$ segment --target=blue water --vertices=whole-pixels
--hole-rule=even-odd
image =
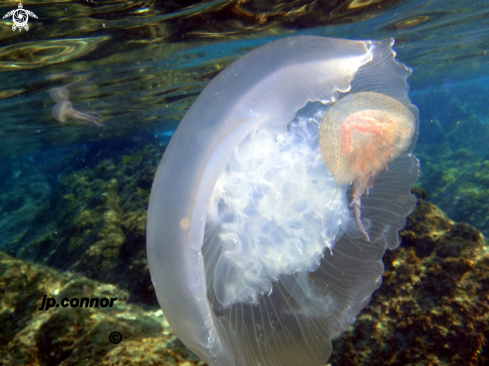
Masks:
[[[280,5],[266,11],[257,3],[236,4],[225,1],[179,4],[107,3],[84,2],[23,5],[37,14],[39,19],[29,18],[30,31],[11,31],[11,19],[0,19],[0,250],[15,257],[36,262],[64,271],[73,271],[97,280],[116,284],[132,293],[131,299],[146,306],[157,306],[146,269],[128,269],[136,258],[144,258],[144,226],[147,202],[155,169],[180,120],[209,81],[230,63],[254,48],[283,37],[298,35],[312,35],[353,39],[395,39],[396,59],[412,68],[409,96],[420,113],[420,134],[414,154],[420,160],[421,174],[417,185],[426,191],[428,200],[444,211],[452,221],[467,223],[489,237],[489,21],[489,7],[484,0],[466,2],[438,0],[434,1],[401,1],[339,2],[335,5],[307,1]],[[48,91],[68,85],[70,94],[67,99],[79,113],[96,112],[104,118],[101,126],[82,119],[59,122],[53,112],[55,101]],[[120,263],[109,268],[81,263],[93,243],[98,243],[102,251],[117,247]],[[2,15],[17,7],[17,3],[0,4]],[[142,273],[141,282],[125,279],[119,274],[125,271],[136,278]],[[112,213],[118,217],[109,229],[104,221]],[[99,259],[105,266],[111,259]],[[320,5],[329,10],[321,14]],[[90,212],[94,220],[85,219]],[[353,3],[365,4],[354,8]]]

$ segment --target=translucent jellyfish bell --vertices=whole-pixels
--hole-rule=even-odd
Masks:
[[[268,44],[252,51],[222,71],[204,90],[179,125],[158,167],[151,194],[147,222],[147,248],[150,271],[159,302],[172,329],[189,348],[210,365],[288,365],[324,365],[331,353],[331,340],[353,323],[359,311],[367,305],[374,290],[380,286],[383,267],[381,259],[387,246],[392,249],[399,245],[398,233],[416,202],[410,190],[418,175],[418,162],[411,154],[417,137],[418,113],[407,97],[409,69],[394,60],[393,41],[354,41],[315,37],[291,37]],[[351,207],[362,188],[370,190],[362,198],[362,218]],[[375,158],[375,163],[367,166],[358,160],[362,153]],[[388,108],[385,103],[402,110],[401,117]],[[330,154],[327,147],[340,147]]]

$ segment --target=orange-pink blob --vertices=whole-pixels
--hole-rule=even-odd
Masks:
[[[320,128],[320,145],[324,161],[338,184],[353,183],[353,196],[352,203],[358,225],[368,242],[369,236],[362,224],[360,217],[361,195],[373,187],[375,180],[384,169],[388,169],[388,164],[400,155],[402,151],[407,149],[415,132],[416,120],[414,116],[406,106],[397,100],[388,96],[373,92],[360,92],[343,97],[329,109],[323,118]]]

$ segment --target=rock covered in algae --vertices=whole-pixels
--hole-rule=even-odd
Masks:
[[[98,296],[116,297],[153,304],[154,292],[147,269],[145,250],[146,207],[153,175],[163,149],[157,146],[148,146],[142,149],[125,149],[122,155],[114,157],[102,152],[90,161],[82,155],[83,163],[58,175],[53,195],[43,194],[36,198],[31,228],[19,230],[8,251],[23,259],[36,261],[71,273],[63,274],[47,267],[17,260],[3,254],[0,258],[0,322],[4,327],[0,335],[0,364],[103,364],[140,365],[185,363],[189,365],[197,362],[173,336],[158,308],[144,309],[120,301],[114,309],[51,309],[46,312],[38,311],[43,294],[56,297],[64,291],[74,297],[89,293]],[[449,365],[453,364],[474,365],[487,363],[489,276],[483,270],[489,266],[487,248],[480,233],[469,225],[450,221],[443,212],[421,198],[415,212],[409,217],[407,227],[401,234],[403,241],[398,249],[385,253],[384,260],[386,269],[382,285],[351,329],[335,341],[334,353],[329,362],[333,365]],[[457,201],[456,209],[448,215],[453,219],[458,212],[463,214],[460,219],[480,218],[478,222],[486,222],[488,193],[483,188],[489,186],[489,166],[485,160],[467,151],[439,147],[436,157],[427,147],[420,149],[423,170],[422,183],[430,189],[430,199],[442,202],[449,209]],[[15,178],[14,197],[21,197],[22,187],[27,187],[23,172],[35,167],[31,161]],[[124,342],[116,347],[106,340],[115,325],[122,324]],[[126,292],[112,285],[104,285],[81,276],[120,285]],[[44,180],[40,191],[45,192],[50,182]],[[65,165],[73,165],[74,155],[70,155]],[[446,167],[438,162],[448,160]]]
[[[470,150],[463,148],[455,150],[448,144],[434,145],[421,145],[417,154],[421,159],[422,172],[420,183],[429,193],[430,200],[443,209],[452,220],[467,222],[483,232],[485,236],[489,236],[489,153],[484,159]]]
[[[0,364],[5,365],[137,365],[204,365],[184,347],[172,333],[161,310],[154,308],[149,309],[127,303],[128,293],[113,285],[105,284],[71,273],[63,273],[42,265],[21,261],[0,251],[0,322],[3,328],[0,334]],[[78,297],[117,298],[112,307],[52,308],[46,311],[39,311],[43,298],[46,294],[57,299]],[[112,332],[120,332],[123,341],[117,344],[110,342],[109,337]]]
[[[423,122],[420,130],[422,137],[416,146],[415,155],[421,160],[421,175],[418,183],[428,191],[431,202],[443,209],[451,220],[467,222],[483,232],[485,236],[489,237],[489,156],[486,143],[489,139],[489,125],[486,121],[487,111],[487,88],[484,83],[478,81],[456,85],[444,84],[444,88],[430,88],[414,92],[412,96],[413,101],[419,108]]]
[[[353,366],[360,365],[481,365],[489,363],[489,272],[489,250],[480,232],[466,224],[453,222],[437,207],[423,200],[424,194],[418,189],[419,201],[415,211],[409,216],[406,229],[400,233],[404,242],[395,251],[387,251],[384,257],[385,270],[382,287],[373,294],[371,303],[362,311],[350,329],[334,341],[334,352],[328,364]],[[0,363],[8,365],[28,364],[33,365],[57,364],[62,365],[203,365],[173,335],[162,313],[157,307],[147,308],[128,303],[129,293],[115,286],[88,279],[72,272],[63,273],[45,266],[22,261],[0,252],[0,321],[4,328],[0,335]],[[44,294],[56,297],[117,297],[114,308],[53,308],[47,311],[38,311]],[[108,337],[113,330],[122,333],[123,342],[116,345],[109,342]]]
[[[131,301],[141,301],[152,304],[156,302],[146,262],[145,231],[146,213],[150,189],[157,163],[161,157],[163,149],[156,144],[143,147],[121,149],[124,154],[114,157],[110,152],[102,150],[94,156],[92,151],[83,151],[77,159],[71,153],[68,160],[74,160],[71,164],[67,161],[65,166],[54,169],[59,172],[51,194],[46,196],[31,216],[28,224],[12,244],[4,248],[0,242],[0,249],[19,258],[42,263],[54,268],[79,272],[83,275],[100,281],[114,283],[130,291]],[[23,192],[14,187],[6,187],[20,196]],[[24,180],[29,180],[26,174]]]
[[[435,206],[419,197],[417,209],[408,218],[406,229],[401,232],[402,245],[394,251],[387,251],[383,259],[385,266],[382,286],[373,294],[371,303],[361,312],[356,322],[347,332],[334,342],[334,352],[329,365],[483,365],[489,362],[489,262],[489,248],[480,232],[465,223],[456,223],[448,219],[444,213]]]

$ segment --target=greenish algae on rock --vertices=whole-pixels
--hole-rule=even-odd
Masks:
[[[0,365],[64,365],[180,365],[185,366],[204,365],[180,343],[172,333],[161,310],[154,308],[146,308],[127,303],[128,293],[113,285],[105,284],[86,278],[74,273],[64,273],[42,265],[21,261],[0,251],[0,323],[3,329],[0,333]],[[117,298],[112,307],[97,307],[71,308],[55,307],[48,310],[39,310],[44,295],[56,298],[58,303],[64,298],[84,297]],[[118,331],[122,337],[122,342],[115,344],[109,341],[110,333]]]
[[[156,144],[150,144],[145,147],[127,151],[125,155],[93,161],[83,168],[65,169],[58,179],[54,192],[31,220],[31,226],[16,242],[16,246],[9,246],[9,253],[19,258],[45,264],[56,269],[74,271],[93,279],[116,284],[130,291],[131,301],[141,301],[151,304],[156,302],[146,262],[145,237],[146,213],[150,190],[156,167],[163,150]]]
[[[421,134],[414,153],[421,161],[421,174],[418,183],[429,193],[430,201],[445,211],[449,218],[455,221],[462,221],[474,226],[489,237],[489,155],[487,145],[489,138],[489,124],[487,120],[488,105],[487,100],[487,88],[479,83],[475,82],[469,84],[451,85],[441,88],[430,88],[414,92],[412,96],[414,102],[422,113]],[[466,97],[469,90],[471,97]]]
[[[333,354],[328,364],[349,366],[364,365],[483,365],[489,363],[489,248],[480,232],[466,224],[453,222],[437,207],[423,200],[425,193],[417,188],[418,205],[408,220],[406,229],[400,232],[403,242],[395,251],[387,251],[384,257],[385,269],[382,286],[373,294],[371,303],[362,311],[354,325],[334,342]],[[0,363],[8,365],[191,365],[202,364],[174,337],[161,311],[156,307],[146,308],[127,303],[130,294],[113,285],[100,283],[72,272],[63,273],[45,266],[22,261],[0,252],[0,323],[5,324],[0,341]],[[45,311],[38,311],[44,294],[60,299],[64,297],[117,297],[114,308],[55,308]],[[116,345],[110,343],[108,337],[112,331],[120,331],[124,341]],[[151,288],[149,277],[143,280]],[[141,267],[147,263],[141,257]]]
[[[110,345],[106,340],[110,328],[120,323],[120,316],[94,309],[51,309],[44,313],[37,310],[43,295],[55,296],[65,286],[74,286],[73,297],[94,291],[102,285],[122,291],[121,298],[156,305],[146,261],[145,242],[146,209],[151,183],[163,149],[154,144],[142,149],[127,149],[122,156],[103,158],[83,168],[67,169],[59,176],[54,194],[50,198],[43,194],[31,218],[32,226],[17,235],[9,252],[22,259],[35,261],[70,273],[62,274],[52,269],[2,256],[0,279],[2,286],[0,324],[6,324],[0,339],[0,363],[53,365],[98,364],[114,364],[120,359],[122,365],[171,364],[175,362],[190,362],[184,347],[171,335],[168,326],[159,329],[151,321],[158,323],[162,315],[155,307],[148,311],[125,303],[120,311],[146,317],[151,325],[131,323],[134,328],[124,325],[122,329],[132,334],[124,338],[124,347]],[[488,255],[483,237],[470,225],[450,221],[441,210],[424,200],[420,190],[419,204],[401,234],[404,243],[397,249],[384,255],[385,271],[382,285],[351,329],[334,342],[334,353],[330,361],[331,365],[449,365],[454,364],[475,365],[488,363],[488,310],[489,277],[484,271],[489,268]],[[484,191],[489,185],[489,162],[464,149],[455,151],[445,146],[420,148],[423,169],[422,184],[430,188],[430,198],[456,209],[448,215],[453,219],[460,213],[460,220],[468,220],[479,227],[488,222],[489,192]],[[111,285],[98,284],[81,276],[119,285],[127,293]],[[71,281],[79,285],[67,285]]]
[[[454,151],[447,143],[440,145],[422,145],[417,153],[421,161],[422,173],[418,184],[424,187],[429,193],[430,200],[446,212],[452,220],[467,222],[483,232],[487,237],[489,233],[489,155],[484,159],[467,149],[459,149]]]

